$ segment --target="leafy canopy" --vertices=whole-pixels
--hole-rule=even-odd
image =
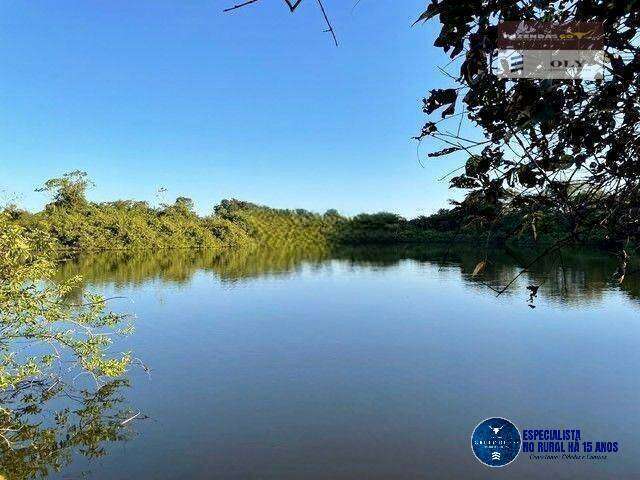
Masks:
[[[58,206],[78,206],[86,204],[86,190],[94,185],[89,179],[86,172],[78,170],[67,173],[60,177],[47,180],[42,187],[35,190],[39,192],[44,192],[50,195],[53,201],[53,205]]]
[[[49,468],[59,468],[70,455],[71,447],[78,447],[87,455],[100,455],[102,442],[122,438],[119,426],[122,419],[120,413],[111,411],[131,360],[131,353],[109,353],[113,336],[129,334],[132,329],[123,316],[104,311],[106,301],[102,296],[86,294],[79,303],[73,303],[67,298],[80,279],[59,283],[54,280],[55,266],[51,242],[43,231],[29,231],[0,212],[0,472],[17,479],[45,476]],[[79,406],[73,410],[66,409],[57,413],[53,424],[47,423],[40,414],[44,404],[66,391],[70,374],[77,377],[87,374],[99,388],[95,393],[86,388],[79,393]],[[107,410],[112,413],[103,416]]]
[[[423,111],[430,116],[417,139],[438,140],[445,148],[428,156],[463,155],[467,158],[463,173],[451,179],[451,186],[468,192],[462,206],[475,220],[490,228],[500,217],[516,209],[523,211],[523,227],[531,226],[535,234],[535,222],[542,214],[552,212],[565,222],[569,241],[580,241],[596,233],[621,247],[640,240],[640,97],[638,93],[640,66],[638,31],[640,19],[640,0],[527,0],[519,2],[495,0],[432,0],[416,23],[438,18],[442,29],[434,44],[448,54],[459,68],[451,88],[431,90],[423,102]],[[533,20],[564,23],[570,21],[602,21],[604,26],[605,50],[609,62],[604,79],[598,81],[564,80],[502,79],[492,74],[489,60],[496,50],[498,23],[503,20]],[[483,137],[477,141],[459,135],[461,118],[467,117],[480,131]]]

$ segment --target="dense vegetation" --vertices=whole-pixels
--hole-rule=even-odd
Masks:
[[[442,209],[430,216],[422,216],[408,220],[399,215],[385,212],[373,214],[361,214],[344,221],[334,233],[335,243],[352,245],[367,244],[424,243],[457,243],[480,242],[493,245],[509,242],[520,244],[547,243],[559,237],[565,230],[564,224],[556,217],[538,217],[538,229],[522,228],[522,214],[515,212],[509,216],[504,216],[489,232],[476,222],[473,217],[467,214],[462,204],[450,209]],[[589,243],[594,243],[597,239],[591,236]]]
[[[54,249],[81,251],[132,250],[172,248],[208,248],[214,250],[231,247],[248,247],[264,243],[273,244],[308,243],[321,244],[327,242],[334,227],[342,218],[337,215],[319,215],[303,210],[277,210],[235,200],[223,200],[210,215],[202,217],[195,213],[192,200],[185,197],[178,197],[173,204],[163,204],[156,208],[146,202],[129,200],[96,203],[86,200],[86,190],[91,184],[84,172],[74,171],[61,177],[47,181],[44,187],[37,190],[48,192],[53,200],[41,212],[31,213],[12,206],[5,208],[4,213],[9,220],[30,232],[45,232],[54,240]]]
[[[84,293],[77,303],[68,301],[67,294],[80,283],[76,276],[65,282],[55,282],[56,260],[52,254],[53,246],[46,232],[35,229],[28,230],[12,221],[6,214],[0,212],[0,474],[12,479],[44,477],[50,469],[58,469],[69,461],[74,450],[91,457],[103,455],[103,442],[124,439],[128,434],[123,424],[131,413],[122,407],[119,391],[126,386],[125,373],[132,360],[131,353],[109,352],[115,338],[133,331],[125,317],[105,311],[106,298]],[[74,399],[73,407],[55,411],[57,399],[63,397]],[[44,410],[52,416],[42,417]]]
[[[112,250],[154,250],[170,248],[221,250],[231,248],[247,248],[267,245],[282,248],[316,247],[327,248],[338,245],[414,243],[465,241],[483,241],[497,244],[511,238],[521,243],[550,240],[559,237],[568,227],[562,223],[561,216],[537,216],[534,228],[522,228],[524,214],[514,213],[502,217],[489,234],[467,209],[469,204],[454,204],[452,209],[443,209],[434,214],[409,220],[392,213],[361,214],[351,218],[344,217],[334,210],[319,214],[300,209],[296,210],[274,209],[236,200],[223,200],[210,215],[202,217],[195,213],[193,203],[188,197],[178,197],[174,203],[152,207],[146,202],[129,200],[95,203],[86,199],[86,190],[91,184],[84,172],[75,171],[58,178],[47,181],[41,190],[50,193],[52,200],[41,212],[31,213],[12,206],[5,208],[5,218],[29,232],[43,232],[52,239],[54,249],[89,252]]]
[[[506,217],[519,212],[520,228],[536,229],[541,216],[563,218],[566,231],[555,243],[555,250],[584,241],[594,235],[607,240],[620,254],[620,264],[617,275],[620,282],[624,281],[628,254],[639,244],[640,168],[640,36],[640,2],[636,0],[525,0],[516,2],[467,0],[431,0],[416,22],[438,22],[441,31],[433,44],[450,57],[448,78],[451,82],[450,88],[431,90],[423,101],[423,110],[429,117],[417,139],[429,142],[434,147],[428,157],[456,155],[466,159],[463,172],[451,179],[451,186],[466,191],[465,206],[490,231]],[[578,35],[575,22],[597,22],[602,25],[605,62],[603,79],[594,81],[526,78],[502,79],[493,72],[491,62],[498,47],[499,24],[504,21],[552,22],[564,26],[569,35]],[[465,117],[481,134],[477,140],[460,133]]]

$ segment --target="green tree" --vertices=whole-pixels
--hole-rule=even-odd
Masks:
[[[174,205],[175,210],[180,213],[187,215],[194,213],[194,203],[192,199],[187,197],[179,196],[181,197],[176,198]]]
[[[96,295],[86,294],[79,303],[69,302],[68,295],[79,284],[79,277],[63,283],[54,281],[56,263],[52,253],[51,243],[45,233],[37,230],[29,231],[13,222],[4,213],[0,213],[0,459],[0,465],[11,478],[29,478],[39,471],[43,476],[49,466],[58,467],[65,445],[91,447],[88,451],[98,451],[100,440],[117,439],[115,419],[109,425],[98,423],[88,424],[70,419],[69,415],[87,419],[98,414],[96,408],[63,413],[50,427],[33,416],[39,413],[40,403],[48,401],[66,385],[67,375],[87,374],[99,388],[93,395],[88,389],[81,394],[89,406],[106,401],[105,408],[113,406],[112,392],[100,389],[115,382],[121,384],[132,358],[130,353],[109,353],[113,336],[129,334],[133,329],[124,316],[105,311],[106,298]]]
[[[54,205],[58,206],[73,207],[81,206],[87,204],[86,195],[86,190],[94,185],[88,177],[86,172],[78,170],[67,173],[60,177],[47,180],[42,187],[35,190],[38,192],[45,192],[51,196]]]

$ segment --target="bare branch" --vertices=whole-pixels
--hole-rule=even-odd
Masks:
[[[321,0],[317,0],[317,1],[319,5],[325,21],[328,27],[328,29],[324,31],[331,34],[333,38],[335,45],[338,46],[339,44],[332,25],[328,17],[323,4]],[[299,0],[298,3],[301,1],[302,0]]]
[[[294,10],[298,7],[302,0],[296,0],[296,1],[292,3],[291,0],[284,0],[291,12],[296,11]]]
[[[235,10],[251,4],[255,3],[260,0],[249,0],[240,4],[235,5],[232,7],[227,8],[223,10],[223,12],[227,12]]]
[[[141,410],[140,412],[139,410],[137,413],[123,421],[122,421],[120,425],[123,426],[125,425],[136,418],[142,414]]]

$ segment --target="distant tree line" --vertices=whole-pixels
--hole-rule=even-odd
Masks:
[[[41,212],[31,213],[12,205],[4,208],[5,217],[28,231],[46,232],[60,250],[88,251],[160,249],[167,248],[201,248],[220,249],[253,247],[261,244],[280,245],[340,245],[476,241],[481,240],[488,244],[499,244],[508,241],[523,243],[548,242],[566,235],[570,227],[560,212],[538,213],[535,218],[535,230],[526,227],[528,211],[512,209],[508,215],[503,215],[489,232],[482,223],[476,221],[477,210],[469,208],[469,202],[453,203],[451,208],[409,220],[395,213],[383,212],[347,217],[332,209],[320,214],[301,209],[276,209],[234,199],[220,201],[210,215],[200,216],[195,212],[194,203],[189,197],[180,196],[172,203],[162,203],[155,208],[145,201],[123,200],[96,203],[87,200],[87,189],[94,184],[85,172],[74,171],[50,180],[37,190],[48,194],[51,200]],[[604,243],[606,238],[594,235],[584,240],[593,243]]]

